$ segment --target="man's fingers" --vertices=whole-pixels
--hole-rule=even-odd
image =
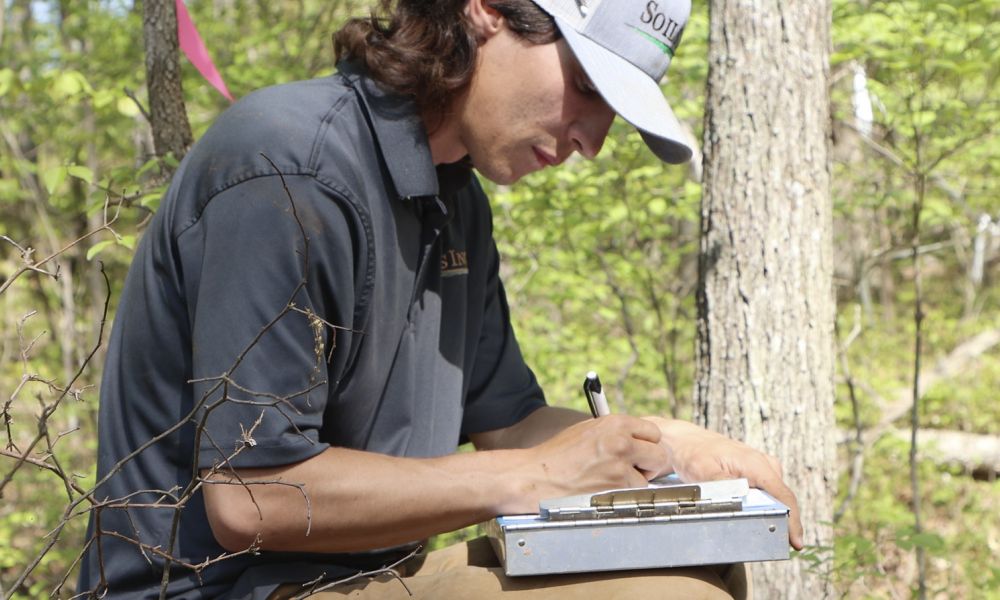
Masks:
[[[664,471],[667,470],[668,460],[668,456],[667,452],[663,446],[659,444],[636,439],[633,443],[632,458],[633,456],[633,466],[640,471],[650,475],[646,480],[665,474]]]
[[[646,420],[623,415],[611,415],[596,420],[595,424],[603,434],[603,447],[618,456],[640,472],[649,473],[654,477],[664,474],[668,469],[668,451],[659,443],[663,434],[657,425]],[[611,435],[607,435],[610,428]]]
[[[629,433],[631,437],[653,443],[658,443],[662,437],[662,433],[659,427],[650,421],[633,417],[622,415],[616,415],[604,418],[611,419],[616,419],[620,426]]]
[[[767,467],[759,470],[759,475],[749,478],[751,486],[763,489],[780,502],[789,507],[789,542],[797,551],[803,548],[803,530],[798,503],[795,495],[782,479],[780,472],[780,464],[773,465],[778,462],[771,457],[764,455],[769,460],[765,461]]]
[[[649,473],[655,476],[661,474],[667,468],[668,458],[666,449],[660,444],[631,436],[629,431],[619,431],[602,436],[598,444],[599,452],[608,457],[621,468],[626,468],[625,478],[630,480],[627,485],[644,485],[647,480],[644,475],[640,481],[632,481],[633,475],[641,473]]]
[[[790,543],[795,550],[802,550],[804,547],[804,530],[801,521],[799,510],[796,506],[790,513],[790,524],[789,537]]]
[[[791,545],[797,550],[801,550],[803,546],[803,529],[797,500],[794,494],[784,483],[779,480],[777,485],[773,490],[769,489],[767,491],[790,509],[789,518],[789,540]]]

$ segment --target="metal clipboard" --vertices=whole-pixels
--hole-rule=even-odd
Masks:
[[[761,490],[750,488],[745,479],[698,483],[682,483],[673,477],[654,481],[649,487],[615,490],[543,501],[538,514],[501,516],[486,523],[486,532],[507,576],[516,576],[671,567],[789,559],[788,508]]]

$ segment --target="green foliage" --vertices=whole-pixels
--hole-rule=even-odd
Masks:
[[[680,409],[679,394],[686,394],[691,384],[691,373],[681,365],[692,342],[692,284],[680,271],[691,268],[692,250],[696,241],[698,186],[684,186],[682,170],[656,163],[635,133],[616,125],[602,155],[594,161],[573,163],[572,167],[533,174],[521,185],[493,192],[499,245],[509,272],[506,279],[524,351],[555,403],[585,408],[579,388],[585,373],[592,368],[601,372],[613,391],[610,400],[625,403],[619,407],[636,413]]]
[[[998,530],[997,510],[1000,484],[977,481],[943,472],[930,462],[921,462],[920,477],[926,500],[922,510],[925,532],[914,533],[908,473],[899,466],[905,464],[908,447],[907,443],[887,438],[875,445],[865,461],[864,484],[843,519],[838,525],[834,558],[834,577],[849,597],[883,597],[909,588],[910,552],[917,546],[924,547],[934,566],[929,583],[931,589],[950,589],[949,597],[992,597],[998,590],[991,571],[979,567],[992,564],[994,552],[991,548]]]
[[[970,282],[971,240],[981,216],[999,213],[997,180],[1000,148],[994,129],[1000,109],[998,21],[1000,5],[990,1],[970,0],[948,3],[917,1],[836,3],[834,70],[843,76],[832,92],[840,159],[836,167],[835,202],[847,253],[859,267],[848,271],[852,287],[841,290],[842,306],[861,305],[860,317],[841,315],[841,332],[860,325],[861,334],[847,351],[857,387],[862,424],[876,424],[885,406],[907,398],[912,387],[914,340],[912,262],[906,251],[913,233],[912,207],[921,200],[921,243],[931,250],[921,258],[924,275],[924,379],[933,370],[936,361],[979,332],[998,326],[996,287]],[[866,459],[863,483],[850,511],[837,527],[839,547],[834,569],[843,585],[855,593],[894,589],[907,594],[913,583],[900,574],[912,568],[910,552],[919,547],[930,557],[929,589],[946,590],[949,597],[995,597],[997,589],[988,572],[970,565],[991,563],[989,544],[1000,529],[996,515],[997,487],[967,479],[950,467],[920,463],[925,530],[915,534],[908,478],[904,476],[909,450],[905,443],[883,438]],[[929,388],[922,400],[921,425],[995,436],[1000,417],[990,391],[998,373],[987,357],[964,366],[962,377],[946,377]],[[856,123],[849,74],[857,67],[865,71],[874,102],[874,122],[870,136],[862,139],[851,129]],[[853,417],[844,386],[838,389],[837,421],[850,427]],[[876,560],[853,561],[857,538],[875,541]],[[850,148],[860,140],[865,152]]]

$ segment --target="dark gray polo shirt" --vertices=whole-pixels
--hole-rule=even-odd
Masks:
[[[200,492],[181,511],[173,549],[169,545],[174,509],[133,505],[163,503],[188,485],[194,472],[228,460],[235,468],[284,465],[312,457],[331,445],[409,457],[430,457],[453,453],[462,435],[511,426],[545,403],[535,378],[524,363],[512,331],[498,268],[489,204],[475,178],[462,165],[434,168],[423,127],[411,102],[384,93],[355,69],[346,67],[333,77],[264,89],[249,96],[225,112],[184,159],[133,260],[114,324],[101,391],[98,477],[111,477],[99,488],[98,499],[129,497],[130,509],[107,507],[100,511],[100,530],[140,540],[147,551],[107,533],[95,537],[84,560],[79,592],[99,586],[99,553],[112,597],[156,597],[165,563],[152,548],[168,551],[183,563],[196,564],[223,553],[209,530]],[[263,597],[281,581],[339,577],[358,568],[377,566],[386,556],[265,553],[228,558],[196,574],[176,562],[170,569],[169,598]],[[114,465],[159,434],[164,436],[116,470]]]

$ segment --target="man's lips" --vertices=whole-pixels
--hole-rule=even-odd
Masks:
[[[538,161],[542,167],[550,166],[558,164],[557,159],[553,156],[542,150],[536,147],[532,147],[533,150]]]

